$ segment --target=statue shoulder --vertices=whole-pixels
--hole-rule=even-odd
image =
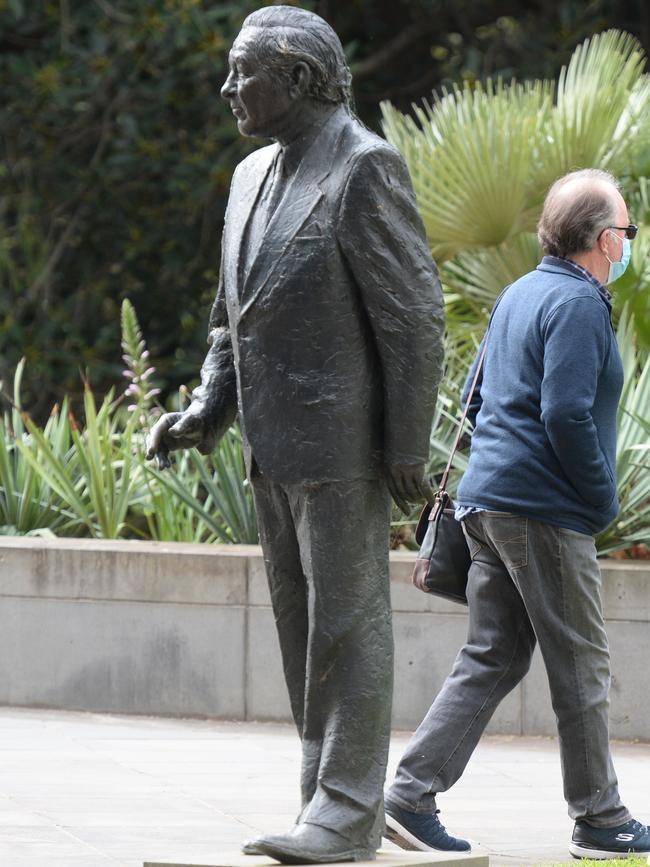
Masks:
[[[350,170],[362,170],[366,167],[379,166],[393,166],[405,169],[405,162],[399,151],[385,139],[366,127],[354,117],[347,127],[343,139],[344,147],[348,153]]]
[[[384,185],[389,177],[399,184],[409,184],[409,174],[404,159],[398,150],[384,139],[359,124],[360,130],[355,130],[353,140],[348,143],[347,178],[347,187],[362,187],[367,184],[376,185]]]

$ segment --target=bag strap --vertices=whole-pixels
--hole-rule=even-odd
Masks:
[[[482,370],[487,347],[487,332],[476,369],[462,415],[458,424],[455,439],[449,457],[448,461],[440,481],[438,495],[446,495],[446,487],[455,454],[458,449],[463,429],[469,413],[470,408]]]
[[[458,425],[455,439],[448,460],[440,482],[433,512],[437,513],[444,505],[444,501],[447,495],[446,488],[454,457],[459,445],[463,430],[481,373],[486,353],[490,326],[497,308],[503,297],[512,284],[508,284],[500,293],[494,304],[484,338],[483,346],[462,415]]]
[[[503,297],[512,284],[508,284],[501,292],[497,298],[492,310],[483,342],[483,346],[460,421],[459,421],[454,442],[436,494],[434,504],[430,509],[428,521],[437,521],[440,517],[448,497],[446,487],[455,455],[458,449],[463,430],[482,370],[487,348],[489,331],[491,323],[497,308]]]

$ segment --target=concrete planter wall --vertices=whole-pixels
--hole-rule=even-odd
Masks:
[[[0,704],[151,714],[287,721],[290,717],[260,550],[255,546],[216,546],[84,540],[44,540],[0,536]],[[396,684],[393,721],[396,728],[413,728],[419,723],[448,672],[466,633],[466,609],[422,594],[410,585],[413,554],[392,555],[392,586],[396,648]],[[647,662],[650,649],[650,565],[615,561],[603,563],[603,596],[612,656],[611,730],[613,737],[650,740],[650,700],[647,689]],[[489,727],[493,733],[547,735],[556,731],[542,663],[538,656],[528,677],[500,706]]]

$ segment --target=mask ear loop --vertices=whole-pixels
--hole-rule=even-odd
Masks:
[[[607,227],[600,233],[599,237],[605,232],[613,234],[617,238],[622,241],[622,240],[612,229]],[[607,260],[610,265],[614,264],[614,261],[609,258],[607,252],[603,251],[604,254]],[[621,260],[616,260],[619,261]]]

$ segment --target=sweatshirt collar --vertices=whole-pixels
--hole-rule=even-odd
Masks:
[[[607,289],[591,272],[572,260],[549,255],[545,255],[538,267],[544,270],[550,270],[559,269],[588,282],[597,289],[600,295],[611,309],[612,304],[612,295]]]

